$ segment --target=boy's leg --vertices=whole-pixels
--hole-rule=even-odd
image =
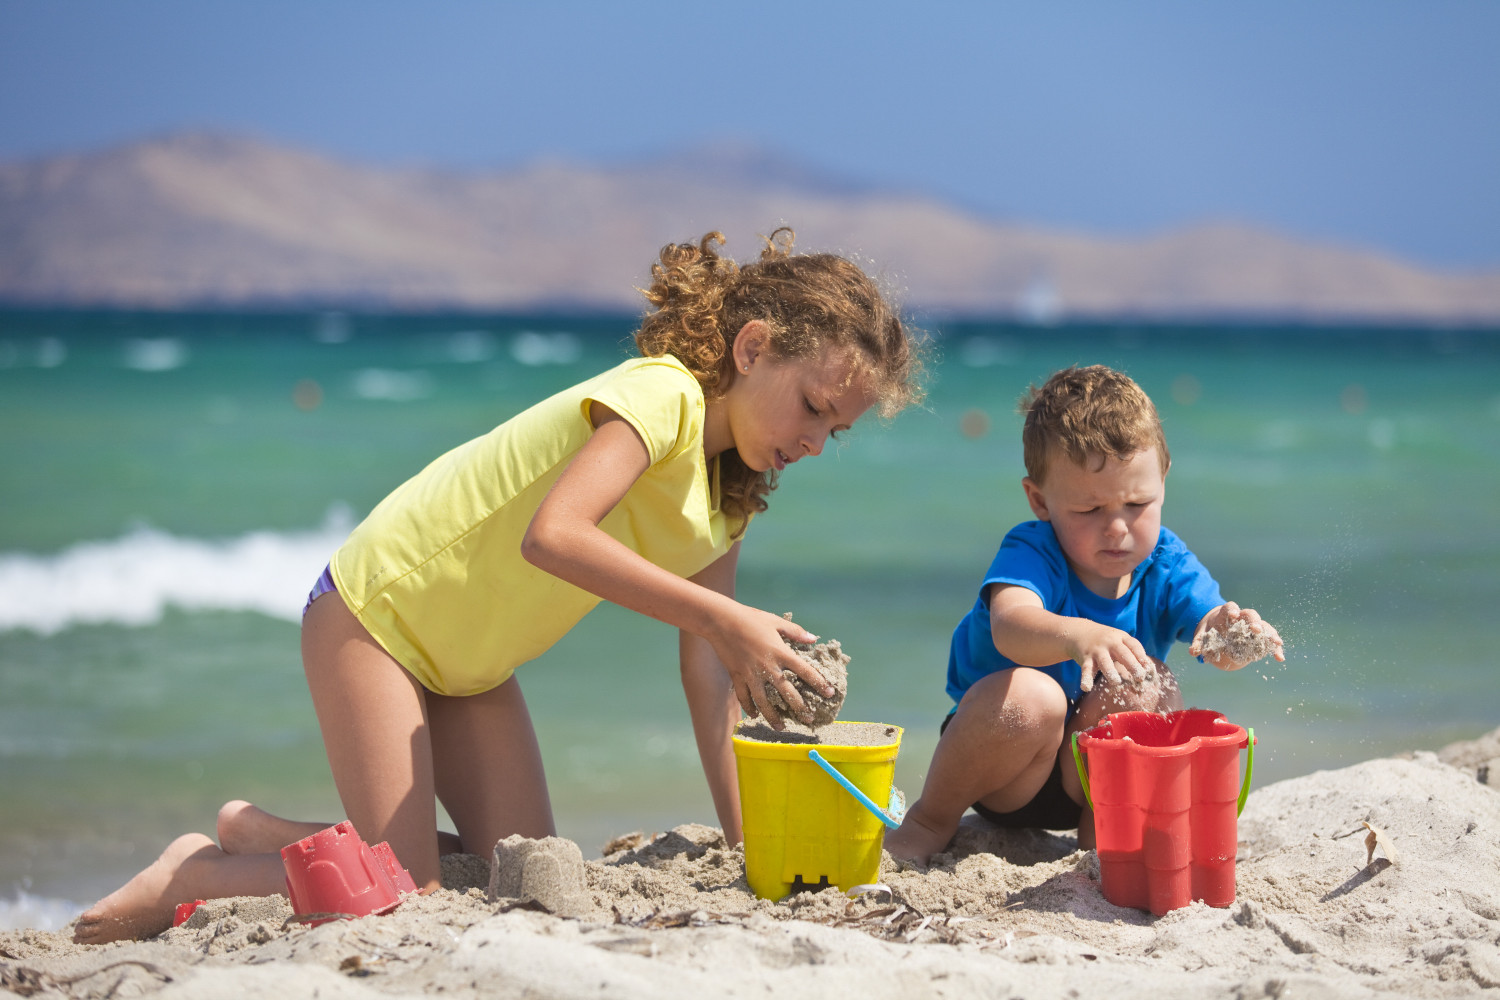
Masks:
[[[555,827],[538,743],[518,680],[513,676],[498,687],[476,695],[450,698],[429,693],[427,699],[437,794],[453,820],[466,852],[489,857],[498,841],[513,834],[536,838],[555,835]]]
[[[1109,714],[1131,711],[1171,712],[1183,708],[1180,689],[1173,674],[1163,661],[1153,658],[1155,673],[1138,683],[1110,684],[1102,678],[1097,678],[1093,689],[1082,698],[1077,711],[1067,726],[1063,745],[1058,752],[1064,789],[1072,800],[1083,807],[1078,830],[1079,849],[1092,849],[1095,845],[1093,813],[1086,803],[1071,746],[1073,734],[1094,727]]]
[[[953,837],[964,811],[977,801],[1000,813],[1022,808],[1042,788],[1052,770],[1066,721],[1067,702],[1061,687],[1047,674],[1028,668],[1014,668],[992,674],[975,683],[964,696],[937,747],[920,797],[909,809],[901,827],[887,835],[884,846],[896,857],[925,861],[932,854],[943,849]]]
[[[279,854],[227,855],[202,834],[188,834],[175,840],[154,863],[82,914],[74,924],[74,940],[79,943],[94,944],[153,936],[169,927],[177,904],[198,899],[274,895],[284,890],[285,873]]]

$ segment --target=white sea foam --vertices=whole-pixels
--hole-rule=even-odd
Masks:
[[[528,330],[518,333],[512,340],[510,346],[511,355],[518,363],[530,367],[549,365],[568,365],[576,363],[582,356],[583,344],[576,335],[563,331],[546,333]]]
[[[0,369],[35,366],[43,369],[59,367],[67,360],[67,348],[65,342],[56,337],[44,337],[34,341],[21,342],[10,340],[0,340]]]
[[[355,395],[363,399],[393,402],[410,402],[429,396],[433,389],[433,380],[430,374],[422,370],[403,371],[375,368],[367,368],[356,372],[353,377],[352,386]]]
[[[255,612],[296,622],[308,592],[332,554],[347,536],[354,520],[347,507],[333,507],[320,527],[302,532],[255,531],[236,538],[215,540],[179,537],[150,527],[139,527],[114,540],[82,542],[51,555],[0,552],[0,630],[25,629],[47,636],[80,624],[154,625],[169,607],[189,611],[223,610]]]
[[[169,338],[134,338],[126,340],[123,345],[123,365],[127,368],[140,371],[151,372],[167,371],[180,367],[186,363],[188,356],[187,346],[179,339]]]
[[[22,929],[57,930],[67,925],[84,910],[85,906],[65,900],[33,895],[18,887],[14,899],[0,898],[0,930]]]
[[[960,346],[958,353],[960,363],[969,368],[982,368],[997,365],[1015,365],[1022,359],[1025,352],[1023,343],[1015,338],[1003,337],[976,337],[967,338]]]
[[[451,360],[460,363],[476,363],[490,360],[497,352],[495,337],[486,330],[465,330],[451,334],[448,339],[448,353]]]

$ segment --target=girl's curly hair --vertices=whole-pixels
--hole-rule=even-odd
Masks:
[[[831,253],[793,254],[794,230],[781,226],[767,238],[758,260],[742,267],[716,251],[725,241],[722,232],[709,232],[697,243],[668,244],[652,267],[650,288],[642,290],[651,306],[635,339],[644,356],[673,355],[696,376],[708,401],[724,396],[736,375],[732,353],[734,338],[749,321],[762,320],[769,328],[768,347],[780,359],[818,358],[829,349],[847,350],[852,363],[850,380],[863,379],[875,395],[879,413],[886,418],[921,398],[921,362],[910,334],[871,278],[851,261]],[[751,515],[767,509],[766,495],[776,488],[776,473],[751,470],[733,449],[720,457],[720,508],[743,527]]]

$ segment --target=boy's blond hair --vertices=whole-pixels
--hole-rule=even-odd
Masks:
[[[1128,376],[1100,364],[1081,368],[1075,366],[1056,372],[1041,387],[1031,386],[1018,403],[1019,412],[1024,415],[1023,440],[1024,460],[1028,476],[1038,484],[1043,483],[1050,455],[1059,453],[1082,466],[1097,455],[1100,461],[1109,458],[1125,460],[1148,448],[1156,447],[1163,476],[1171,462],[1159,416],[1149,396]]]

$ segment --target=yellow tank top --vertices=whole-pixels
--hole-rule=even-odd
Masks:
[[[521,539],[546,492],[594,430],[587,416],[593,401],[606,405],[635,427],[649,450],[651,466],[600,525],[603,530],[655,564],[684,577],[695,575],[729,550],[734,528],[717,507],[717,462],[711,486],[703,445],[705,399],[697,380],[676,358],[637,358],[534,405],[489,432],[442,455],[380,503],[334,555],[330,567],[340,595],[373,637],[429,690],[446,695],[472,695],[502,684],[518,666],[544,652],[599,602],[599,598],[527,563],[520,554]]]

